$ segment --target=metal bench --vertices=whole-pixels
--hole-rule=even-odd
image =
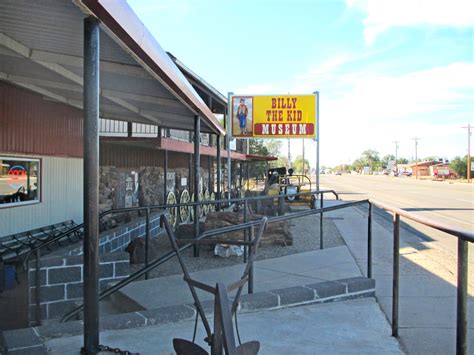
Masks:
[[[12,235],[0,238],[0,261],[7,262],[13,262],[18,261],[19,257],[27,253],[33,249],[66,232],[77,225],[73,220],[69,220],[63,222]],[[72,243],[79,241],[82,237],[82,233],[78,232],[65,235],[65,239]],[[59,240],[58,242],[59,246],[62,246]]]

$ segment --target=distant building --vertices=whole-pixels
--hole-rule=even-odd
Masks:
[[[455,178],[457,177],[457,173],[449,167],[449,165],[445,163],[439,163],[429,167],[430,173],[430,175],[435,177],[442,178]]]

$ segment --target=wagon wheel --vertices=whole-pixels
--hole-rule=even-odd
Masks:
[[[169,207],[170,217],[170,223],[173,227],[176,225],[177,219],[177,207],[171,207],[170,209]],[[170,191],[167,196],[166,205],[176,204],[177,201],[174,192]]]
[[[194,206],[190,206],[189,208],[190,216],[190,220],[193,221],[194,221]],[[195,201],[194,196],[195,196],[194,193],[191,196],[191,202],[194,202]]]
[[[190,216],[192,221],[194,221],[194,206],[190,207]],[[198,212],[199,218],[202,217],[203,213],[203,209],[202,206],[198,206]],[[191,196],[191,202],[193,202],[195,201],[194,196],[195,196],[194,193]],[[199,195],[200,201],[202,201],[203,196],[201,192]]]
[[[189,206],[180,206],[179,209],[180,219],[181,223],[185,223],[188,222],[190,215],[189,210],[193,208]],[[186,189],[182,191],[180,198],[180,204],[185,204],[190,202],[190,196],[188,190],[186,190]]]
[[[214,204],[210,204],[209,207],[209,211],[215,211],[216,209],[216,205]],[[210,201],[215,201],[216,199],[215,193],[213,193],[215,192],[211,193],[210,197]]]
[[[207,203],[203,205],[203,214],[206,215],[209,213],[210,209],[210,205]],[[206,190],[204,194],[203,201],[208,202],[210,199],[210,195],[208,190]]]

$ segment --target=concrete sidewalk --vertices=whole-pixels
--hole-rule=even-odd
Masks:
[[[431,245],[429,241],[425,241],[401,227],[400,258],[400,292],[399,315],[399,338],[405,350],[410,354],[449,354],[455,352],[456,301],[456,275],[451,271],[455,269],[456,259]],[[391,321],[392,293],[392,267],[393,231],[389,222],[374,213],[373,228],[373,277],[376,281],[376,297],[388,319]],[[366,276],[367,264],[367,213],[357,207],[328,213],[324,216],[333,219],[361,270]],[[468,322],[468,353],[474,354],[474,281],[471,276],[469,281]],[[469,271],[472,276],[472,265]]]
[[[241,335],[244,340],[257,339],[262,343],[261,354],[274,354],[357,353],[372,354],[401,353],[397,340],[390,336],[390,327],[375,299],[373,281],[364,278],[349,248],[345,245],[336,247],[288,255],[277,258],[255,261],[255,286],[253,295],[243,295],[239,318]],[[192,337],[194,310],[190,293],[180,274],[134,283],[125,289],[116,299],[116,303],[129,313],[101,317],[101,343],[145,354],[172,354],[171,339],[178,336],[187,339]],[[82,342],[82,321],[76,321],[63,324],[38,327],[22,333],[13,331],[4,333],[7,344],[14,344],[12,354],[20,354],[29,349],[56,354],[77,354]],[[342,210],[325,214],[325,218],[333,219],[353,247],[363,249],[366,233],[356,225],[364,219],[354,210]],[[191,275],[201,281],[211,284],[221,280],[228,284],[240,278],[245,264],[240,264],[216,269],[196,271]],[[199,293],[207,311],[212,311],[211,295]],[[356,255],[358,262],[363,263],[363,255]],[[319,224],[315,215],[314,227],[318,229]],[[359,239],[351,238],[351,234],[360,234]],[[29,343],[25,342],[25,333],[30,337]],[[325,205],[339,202],[328,201]],[[196,338],[203,339],[203,333]]]
[[[347,247],[341,246],[327,249],[289,255],[277,258],[254,261],[254,293],[279,289],[337,280],[361,276],[359,269]],[[187,284],[183,281],[183,276],[181,274],[135,282],[119,291],[114,297],[114,306],[127,311],[154,309],[159,307],[193,303]],[[237,265],[195,272],[190,275],[197,280],[214,286],[216,282],[223,282],[229,284],[240,279],[246,264]],[[213,299],[211,294],[197,290],[201,300],[209,300]],[[247,287],[244,287],[244,294],[247,294]]]
[[[261,345],[260,355],[313,354],[402,354],[397,341],[390,335],[390,329],[379,307],[373,298],[357,300],[320,305],[312,305],[278,310],[244,314],[239,317],[241,341],[259,340]],[[193,321],[187,321],[137,329],[108,331],[101,333],[101,343],[107,344],[134,352],[138,352],[142,355],[173,354],[172,339],[176,337],[192,338]],[[62,355],[77,354],[83,340],[82,335],[73,337],[53,339],[46,343],[51,355]],[[198,326],[197,343],[205,349],[209,349],[202,340],[205,336],[202,326]]]

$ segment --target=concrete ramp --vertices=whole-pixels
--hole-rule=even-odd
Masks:
[[[258,261],[254,262],[254,292],[257,293],[313,284],[358,277],[362,276],[358,267],[346,246],[340,246],[322,250],[318,250]],[[193,302],[188,286],[184,281],[182,274],[135,282],[115,294],[112,301],[115,307],[125,312],[155,309],[159,307],[188,304]],[[219,281],[228,284],[239,279],[242,275],[245,263],[232,266],[200,271],[192,273],[192,277],[200,281],[213,285]],[[212,295],[199,291],[198,292],[202,300],[212,300]],[[243,293],[247,293],[246,286]]]

